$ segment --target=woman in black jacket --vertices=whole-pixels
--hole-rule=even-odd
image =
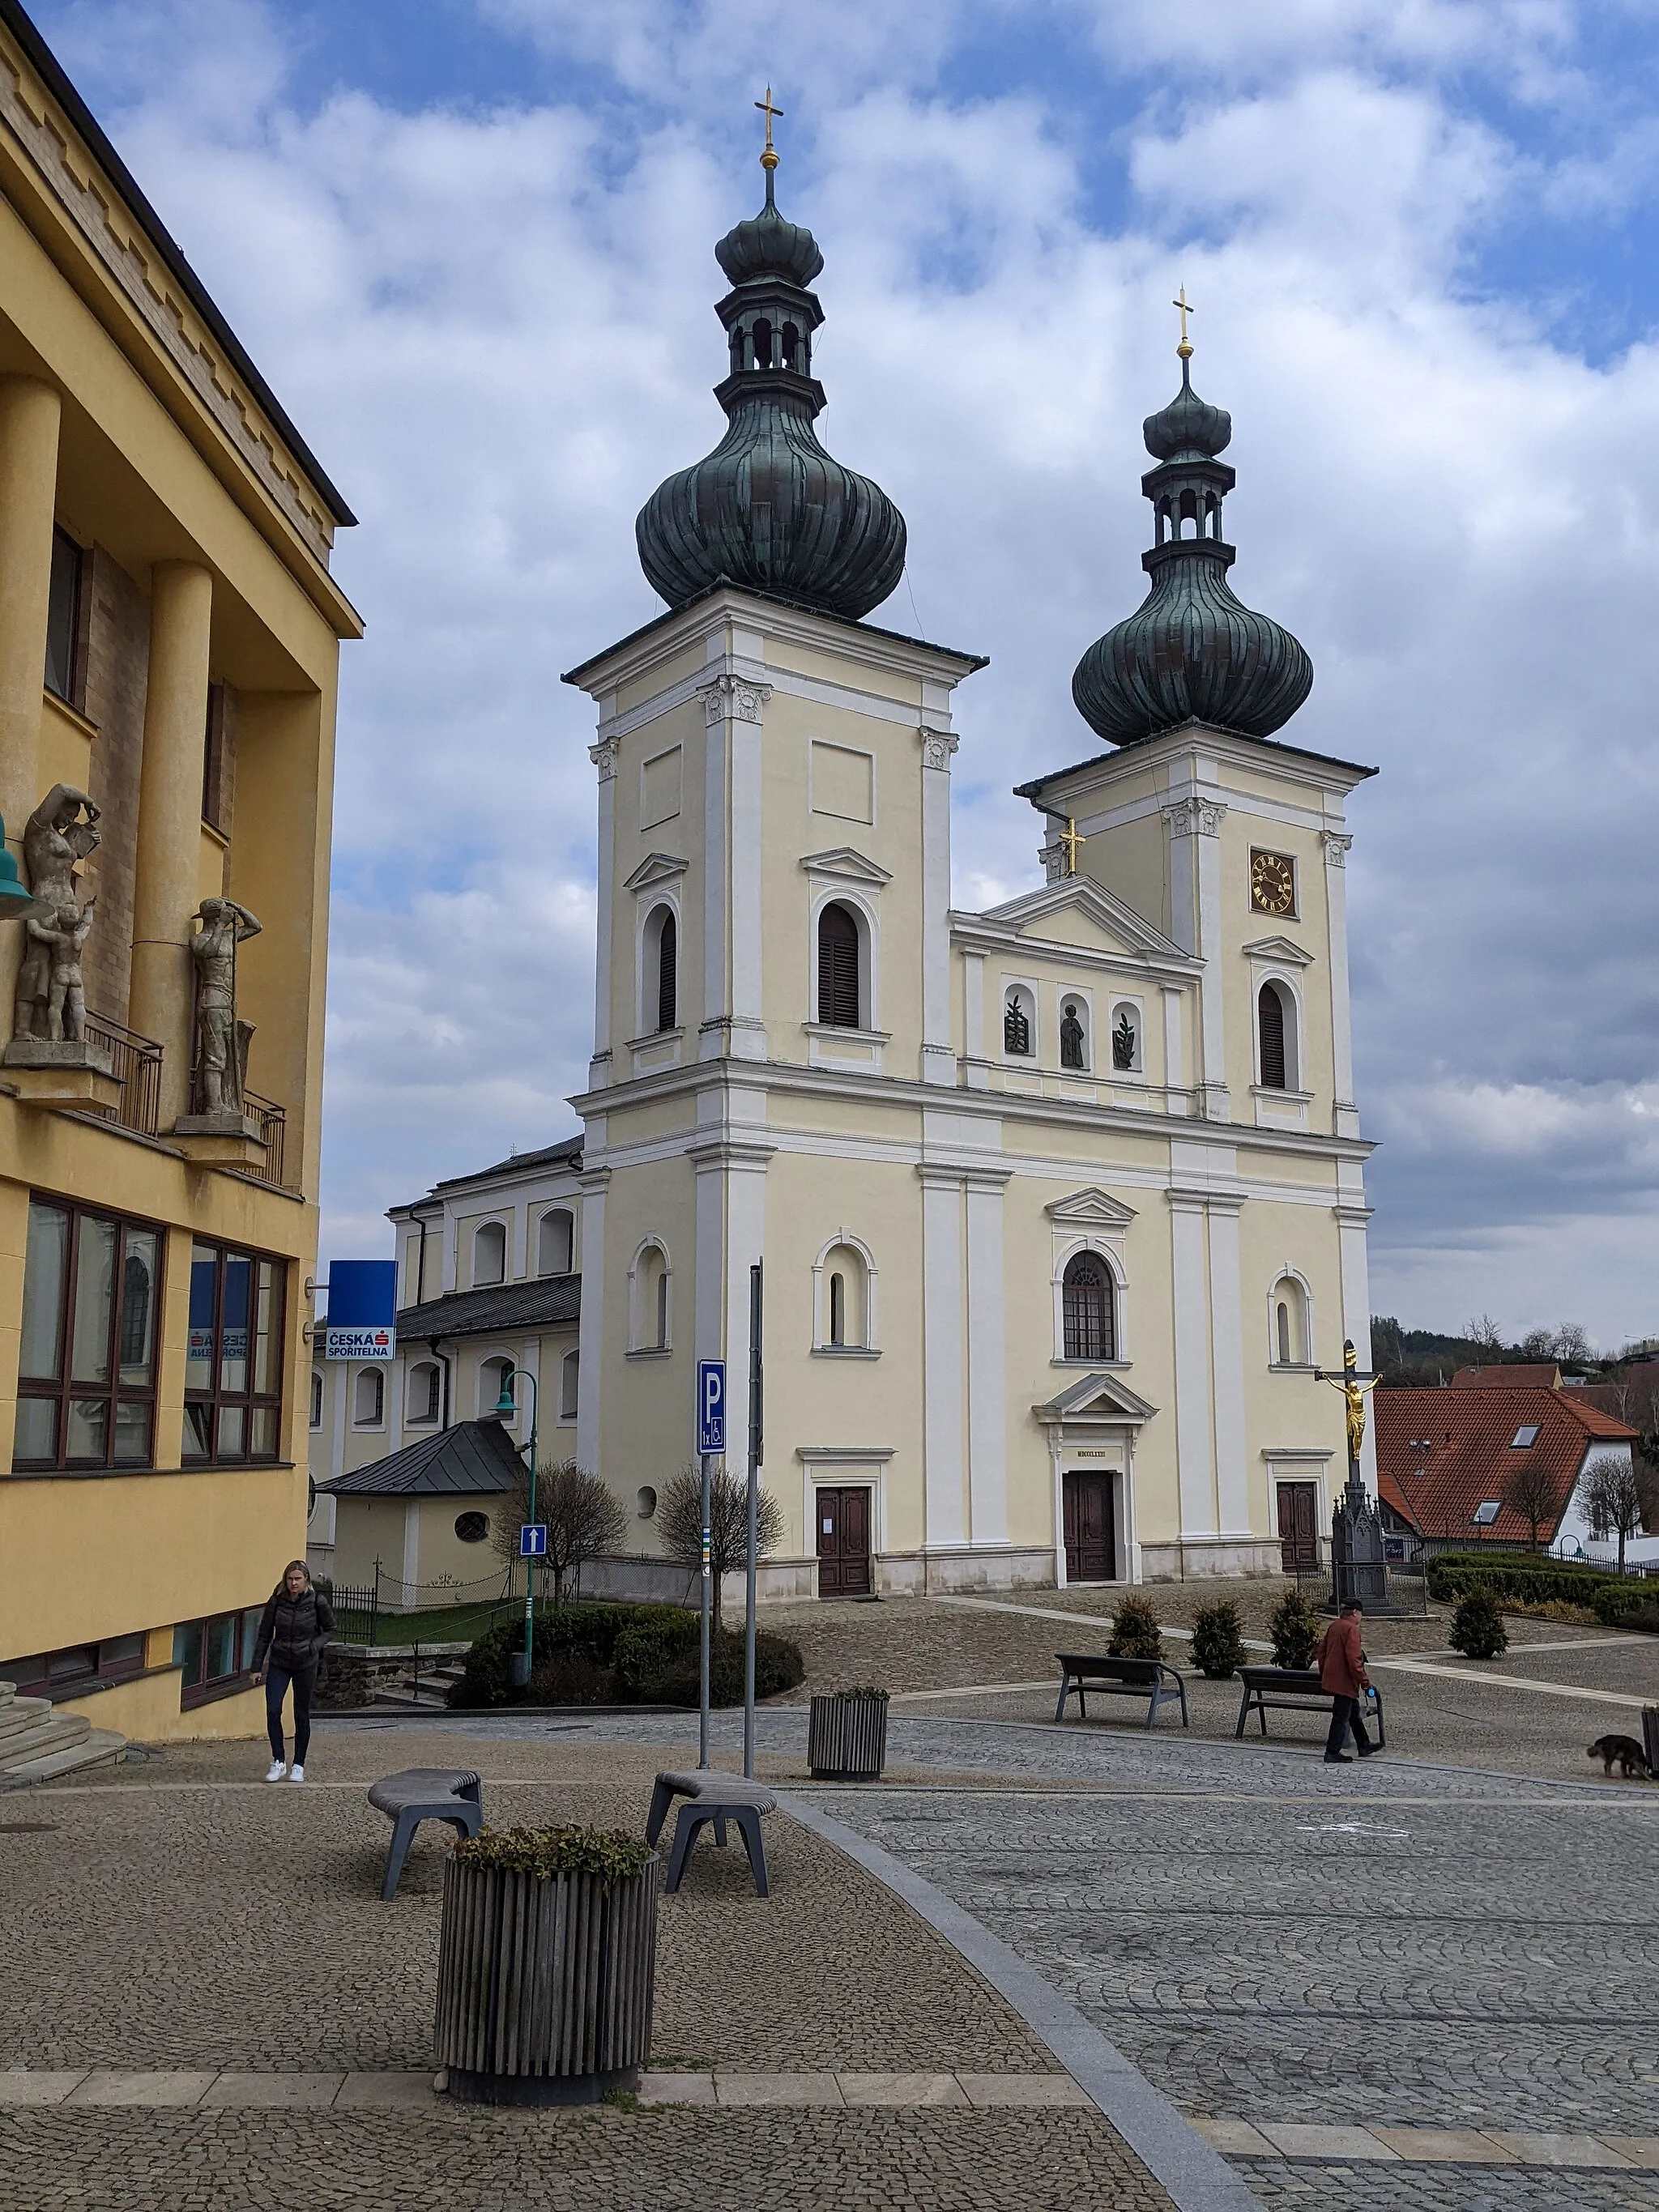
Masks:
[[[305,1562],[292,1560],[264,1609],[253,1654],[253,1684],[265,1683],[268,1735],[273,1759],[265,1781],[302,1783],[310,1733],[310,1711],[321,1651],[337,1626],[328,1601],[313,1587]],[[294,1692],[294,1759],[290,1766],[286,1762],[283,1720],[283,1704],[290,1683]]]

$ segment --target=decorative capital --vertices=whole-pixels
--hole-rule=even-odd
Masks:
[[[1322,830],[1319,834],[1328,866],[1340,868],[1346,866],[1346,856],[1353,842],[1352,835]]]
[[[1064,880],[1066,874],[1066,854],[1064,844],[1057,834],[1038,848],[1037,857],[1044,867],[1046,882],[1050,884]]]
[[[601,740],[588,748],[588,756],[598,771],[599,781],[602,783],[615,778],[621,746],[620,739],[613,737]]]
[[[771,695],[772,686],[757,684],[724,672],[699,688],[703,700],[706,724],[710,726],[724,719],[736,719],[755,723],[761,722],[763,706]]]
[[[923,725],[920,732],[924,768],[948,772],[952,757],[957,749],[960,740],[954,732],[936,730]]]
[[[1228,811],[1224,803],[1190,797],[1163,807],[1161,811],[1172,838],[1200,835],[1213,837],[1218,836],[1221,823]]]

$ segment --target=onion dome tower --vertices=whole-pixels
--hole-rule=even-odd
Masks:
[[[732,584],[845,617],[860,618],[892,592],[903,569],[907,532],[902,515],[878,485],[838,463],[822,448],[813,426],[826,402],[823,387],[811,374],[811,343],[823,313],[810,286],[824,264],[811,230],[783,219],[775,203],[772,106],[766,100],[765,202],[757,217],[739,222],[714,249],[732,289],[715,308],[728,335],[731,372],[714,393],[728,417],[729,428],[713,453],[664,481],[641,510],[635,525],[640,560],[651,586],[675,609],[719,583]]]
[[[1155,514],[1156,543],[1141,558],[1152,583],[1141,608],[1094,642],[1079,662],[1072,681],[1074,702],[1091,727],[1110,744],[1126,745],[1191,720],[1260,738],[1279,728],[1305,701],[1314,679],[1310,659],[1299,641],[1279,623],[1243,606],[1226,580],[1237,554],[1221,535],[1222,500],[1237,482],[1234,469],[1216,459],[1231,439],[1230,414],[1203,401],[1191,388],[1183,287],[1182,300],[1182,388],[1170,404],[1144,421],[1144,442],[1157,464],[1140,481]]]

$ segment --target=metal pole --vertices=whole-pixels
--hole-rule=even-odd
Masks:
[[[710,1698],[711,1613],[711,1459],[708,1454],[700,1455],[702,1483],[701,1508],[701,1651],[699,1769],[708,1767]]]
[[[745,1612],[744,1775],[752,1779],[754,1770],[757,1524],[759,1473],[763,1454],[762,1329],[763,1326],[763,1261],[757,1261],[750,1270],[749,1431]]]
[[[531,1385],[532,1395],[528,1498],[529,1521],[533,1525],[536,1519],[537,1484],[537,1447],[538,1410],[538,1391],[536,1378],[525,1370],[514,1368],[508,1377],[509,1382],[521,1378]],[[534,1555],[527,1555],[526,1561],[526,1581],[525,1634],[525,1664],[526,1682],[533,1665]]]

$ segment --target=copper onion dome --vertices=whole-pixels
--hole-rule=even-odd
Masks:
[[[728,335],[731,372],[714,393],[728,417],[728,429],[714,453],[659,484],[636,519],[636,542],[646,578],[672,607],[681,606],[716,584],[729,583],[852,618],[860,617],[891,593],[902,573],[907,538],[902,514],[876,483],[841,465],[823,449],[813,426],[826,401],[822,386],[811,373],[811,340],[823,316],[810,285],[824,264],[811,230],[787,221],[776,209],[769,112],[764,206],[756,216],[736,224],[714,250],[732,289],[715,308]]]
[[[1142,557],[1152,585],[1141,607],[1089,647],[1073,672],[1073,696],[1079,712],[1105,741],[1122,746],[1191,720],[1261,738],[1279,728],[1305,701],[1314,679],[1311,663],[1301,643],[1278,623],[1243,605],[1226,580],[1236,550],[1221,538],[1221,501],[1236,483],[1236,471],[1217,458],[1231,439],[1231,416],[1192,392],[1184,334],[1181,390],[1166,407],[1145,419],[1143,440],[1158,465],[1141,477],[1142,491],[1154,507],[1156,544]]]

